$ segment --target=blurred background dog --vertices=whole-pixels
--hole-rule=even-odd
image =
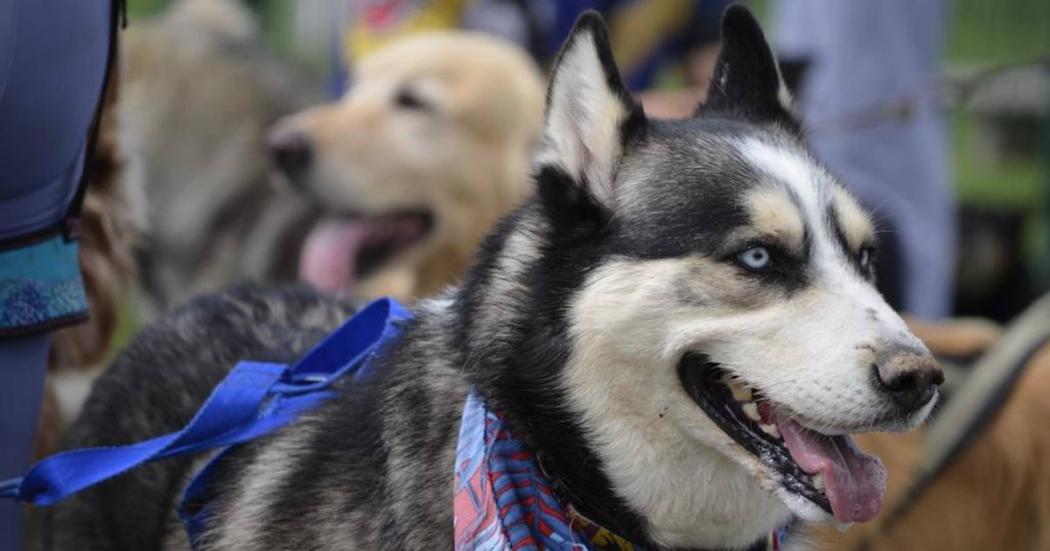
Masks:
[[[543,109],[544,85],[538,68],[523,51],[506,42],[480,33],[428,33],[405,39],[368,55],[357,68],[353,89],[339,102],[310,109],[280,121],[269,134],[273,155],[287,180],[327,214],[308,236],[300,261],[300,277],[322,291],[366,299],[389,294],[402,300],[429,295],[455,282],[465,269],[481,237],[491,229],[496,219],[521,201],[530,191],[528,174],[532,151],[538,142]]]
[[[144,319],[200,291],[215,289],[242,277],[267,281],[294,281],[298,247],[318,213],[292,193],[271,185],[272,166],[265,136],[267,127],[280,117],[321,99],[320,91],[303,75],[265,49],[255,17],[237,2],[218,0],[186,0],[176,3],[156,20],[130,25],[124,36],[119,109],[119,127],[130,187],[145,194],[148,226],[139,249],[140,305]]]
[[[150,228],[140,256],[144,299],[156,310],[241,278],[272,282],[293,281],[300,274],[323,290],[367,298],[389,293],[403,299],[429,294],[452,282],[463,269],[480,235],[526,194],[527,163],[538,138],[544,85],[538,69],[525,53],[494,37],[437,35],[417,38],[375,53],[357,67],[353,90],[338,102],[309,109],[266,130],[277,119],[319,98],[301,76],[262,47],[255,18],[234,1],[183,0],[156,21],[128,30],[120,118],[130,177],[148,196]],[[274,160],[290,187],[274,185]]]

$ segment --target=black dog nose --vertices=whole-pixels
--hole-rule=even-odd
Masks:
[[[939,364],[929,353],[909,349],[896,352],[876,366],[876,377],[882,388],[903,411],[910,413],[926,405],[934,396],[938,386],[944,382],[943,372]]]
[[[297,182],[302,175],[306,172],[312,161],[313,154],[311,141],[306,134],[298,130],[279,127],[269,133],[268,140],[272,155],[275,163],[293,183]]]

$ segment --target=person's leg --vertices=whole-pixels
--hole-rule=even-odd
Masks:
[[[103,90],[115,5],[111,0],[0,0],[0,213],[0,253],[7,256],[0,265],[0,279],[6,291],[5,303],[16,315],[4,316],[3,336],[0,340],[0,479],[23,475],[33,449],[47,361],[49,338],[46,333],[32,333],[37,325],[49,328],[79,317],[76,293],[67,292],[74,287],[80,289],[75,255],[69,247],[50,246],[51,241],[34,242],[26,237],[57,228],[68,211],[80,181],[87,152],[87,136]],[[21,548],[19,506],[6,499],[0,502],[0,551]],[[39,249],[17,256],[35,242]]]
[[[4,440],[0,444],[0,480],[21,476],[29,465],[35,440],[36,422],[41,402],[49,343],[49,334],[39,334],[24,337],[0,340],[0,424],[0,434]],[[17,550],[20,539],[21,519],[20,504],[9,500],[0,500],[0,551]]]
[[[883,240],[885,262],[881,269],[886,292],[898,296],[900,309],[919,317],[936,319],[950,314],[955,265],[956,241],[955,204],[949,179],[946,138],[939,95],[934,93],[949,0],[921,2],[898,0],[825,2],[821,0],[778,0],[779,52],[795,59],[813,60],[798,94],[809,131],[807,136],[817,156],[872,210],[877,223],[889,218],[894,229],[893,242]]]

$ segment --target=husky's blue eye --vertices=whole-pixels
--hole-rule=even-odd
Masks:
[[[746,268],[752,270],[761,270],[765,268],[770,264],[771,256],[768,250],[764,247],[758,246],[746,250],[738,255],[738,261]]]

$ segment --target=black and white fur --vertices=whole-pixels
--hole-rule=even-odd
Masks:
[[[500,223],[479,252],[476,264],[460,286],[418,305],[415,322],[382,359],[371,382],[351,384],[329,403],[273,436],[245,445],[225,462],[214,483],[214,515],[206,531],[203,549],[428,549],[452,547],[452,462],[464,398],[473,384],[538,457],[563,498],[596,522],[640,544],[656,548],[745,548],[794,517],[826,521],[828,513],[778,484],[778,476],[711,422],[684,389],[677,370],[687,353],[701,354],[796,415],[808,427],[830,434],[915,427],[934,404],[902,410],[871,372],[898,350],[927,353],[871,285],[873,233],[866,214],[803,145],[772,55],[752,15],[736,6],[725,14],[723,49],[708,102],[688,121],[649,121],[623,85],[612,60],[606,28],[596,13],[582,16],[556,63],[548,95],[544,149],[536,161],[536,197]],[[131,441],[173,430],[186,421],[222,372],[240,358],[277,359],[294,357],[349,310],[303,291],[275,292],[244,288],[196,301],[138,338],[97,385],[66,443],[71,447]],[[47,530],[56,549],[186,548],[172,506],[200,457],[153,465],[85,492],[54,509]],[[753,270],[741,258],[758,246],[768,251],[771,269]]]

